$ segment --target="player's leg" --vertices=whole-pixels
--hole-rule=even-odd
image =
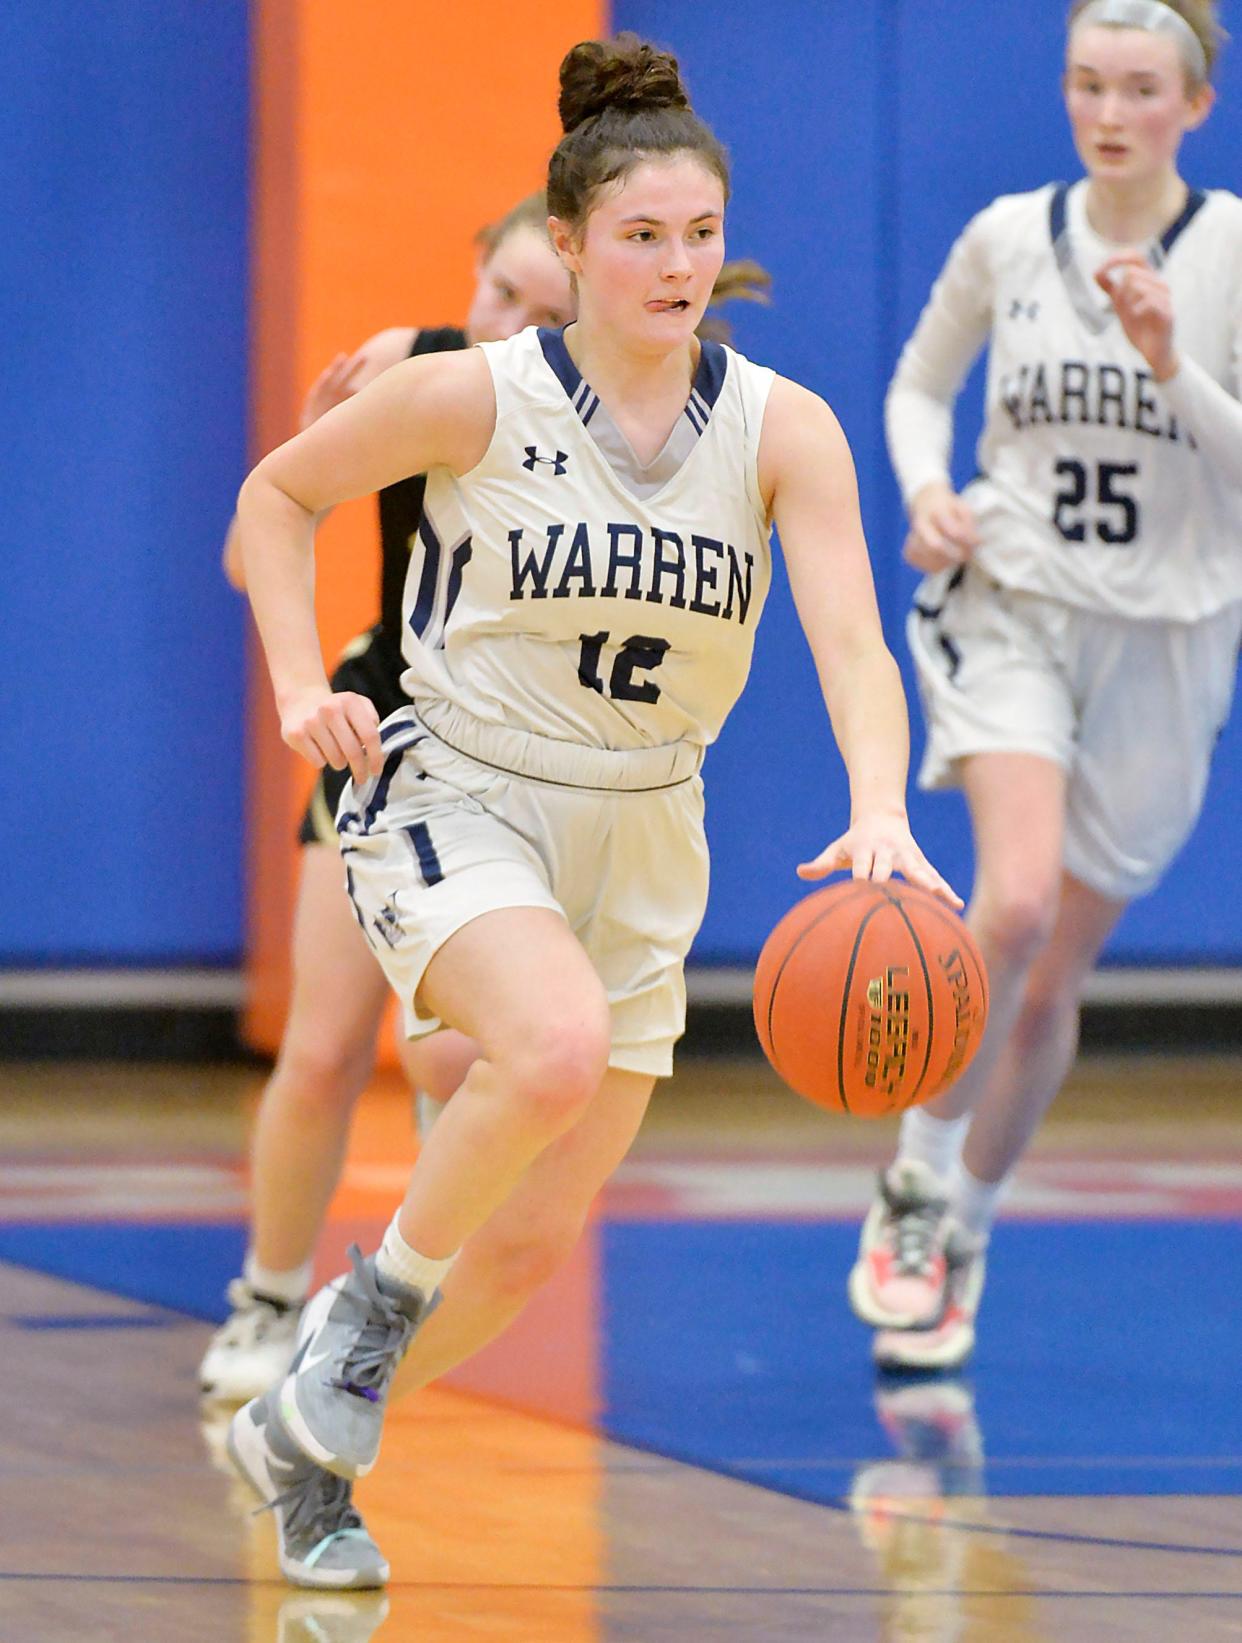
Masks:
[[[1029,969],[1014,1025],[975,1107],[960,1161],[949,1188],[943,1245],[946,1264],[945,1301],[941,1315],[930,1329],[881,1329],[874,1341],[875,1362],[889,1370],[953,1369],[963,1364],[974,1348],[976,1316],[982,1299],[991,1229],[1005,1184],[1061,1086],[1076,1055],[1082,988],[1125,905],[1064,875],[1055,929]]]
[[[425,1137],[449,1098],[462,1082],[479,1052],[477,1044],[463,1034],[449,1028],[425,1037],[399,1040],[398,1053],[414,1097],[415,1124],[421,1137]]]
[[[1056,926],[1051,937],[1031,967],[1016,1021],[995,1073],[976,1106],[962,1156],[968,1178],[987,1186],[1002,1183],[1016,1166],[1072,1065],[1077,1051],[1082,991],[1104,945],[1127,903],[1106,897],[1068,874],[1063,876]],[[990,1217],[967,1215],[959,1205],[954,1211],[969,1231],[984,1234],[990,1231]]]
[[[462,1362],[500,1333],[574,1250],[594,1198],[625,1157],[643,1119],[655,1080],[649,1076],[610,1068],[594,1100],[574,1127],[550,1144],[527,1171],[509,1197],[465,1243],[444,1284],[442,1303],[419,1333],[397,1377],[395,1388],[399,1396],[428,1383]]]
[[[363,1475],[374,1463],[381,1433],[384,1402],[392,1373],[434,1304],[459,1248],[493,1215],[542,1151],[583,1117],[603,1082],[610,1051],[610,1013],[603,985],[562,914],[537,905],[486,911],[459,929],[438,948],[424,970],[418,996],[421,1011],[456,1026],[479,1044],[480,1053],[426,1140],[412,1173],[409,1188],[374,1260],[355,1259],[354,1271],[319,1293],[308,1307],[292,1369],[280,1391],[279,1412],[304,1454],[344,1476]]]
[[[387,993],[386,982],[363,936],[344,890],[341,861],[335,847],[315,842],[303,848],[292,944],[292,991],[290,1011],[277,1062],[259,1103],[251,1149],[252,1232],[244,1276],[229,1287],[233,1313],[213,1339],[199,1371],[202,1388],[217,1397],[241,1400],[255,1396],[284,1371],[292,1351],[299,1311],[308,1291],[314,1247],[341,1168],[353,1106],[372,1070],[376,1030]]]
[[[988,1027],[971,1066],[944,1096],[905,1115],[900,1128],[896,1160],[881,1176],[880,1191],[864,1225],[859,1257],[850,1277],[850,1299],[859,1316],[878,1327],[907,1328],[927,1325],[943,1312],[947,1268],[944,1247],[944,1218],[971,1112],[996,1074],[1018,1017],[1030,968],[1053,932],[1061,883],[1066,775],[1055,761],[1027,754],[987,753],[963,760],[960,773],[972,817],[976,856],[975,886],[967,916],[989,970],[990,1002]]]

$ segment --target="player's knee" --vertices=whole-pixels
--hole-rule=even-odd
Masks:
[[[522,1045],[516,1047],[509,1064],[510,1082],[515,1097],[521,1101],[541,1127],[557,1133],[577,1120],[596,1094],[607,1070],[610,1040],[606,1010],[602,1013],[585,1010],[569,1019],[551,1020],[532,1032]]]
[[[290,1037],[282,1047],[278,1067],[280,1080],[290,1099],[300,1101],[311,1107],[336,1107],[353,1101],[369,1081],[374,1065],[374,1042],[354,1042],[345,1037],[305,1038]]]
[[[985,896],[972,911],[972,925],[990,960],[1008,967],[1024,967],[1032,962],[1047,944],[1055,926],[1057,911],[1056,889],[1046,889],[1035,881],[1008,887]]]

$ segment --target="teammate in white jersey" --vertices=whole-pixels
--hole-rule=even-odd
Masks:
[[[991,972],[991,1018],[980,1054],[953,1091],[903,1120],[897,1154],[866,1223],[849,1290],[856,1310],[877,1328],[876,1359],[887,1368],[955,1367],[970,1352],[996,1200],[1075,1056],[1082,984],[1126,904],[1155,885],[1199,816],[1215,739],[1231,707],[1242,607],[1242,200],[1189,187],[1176,169],[1181,140],[1208,116],[1218,31],[1206,0],[1081,0],[1071,14],[1064,95],[1086,180],[999,199],[970,223],[952,253],[899,364],[887,402],[889,442],[911,518],[906,557],[926,573],[909,626],[929,728],[922,784],[963,786],[976,836],[976,881],[969,915]],[[948,481],[953,398],[984,341],[990,353],[979,477],[958,497]]]
[[[956,901],[910,837],[904,806],[908,723],[898,673],[881,635],[849,451],[835,417],[814,394],[694,335],[722,262],[727,163],[721,146],[690,109],[674,60],[633,38],[576,46],[561,67],[563,138],[549,165],[552,239],[577,288],[578,321],[563,332],[526,332],[506,343],[399,365],[260,464],[238,500],[246,578],[265,645],[286,740],[313,762],[351,765],[338,825],[358,920],[397,989],[413,1033],[446,1021],[478,1041],[482,1053],[430,1133],[380,1252],[310,1300],[289,1377],[236,1416],[230,1438],[236,1465],[277,1506],[287,1575],[314,1584],[380,1581],[387,1567],[349,1506],[348,1483],[375,1463],[388,1384],[403,1353],[414,1385],[433,1379],[495,1335],[576,1240],[591,1200],[626,1152],[684,1024],[683,960],[703,912],[707,870],[699,763],[743,683],[769,576],[769,525],[778,525],[794,593],[851,782],[851,825],[801,871],[906,877]],[[413,470],[429,471],[423,540],[408,583],[405,688],[413,704],[378,728],[369,702],[329,691],[315,634],[310,575],[316,513]]]

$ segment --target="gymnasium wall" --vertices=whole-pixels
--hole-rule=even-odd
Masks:
[[[218,546],[245,459],[247,414],[248,10],[243,0],[123,0],[8,0],[0,10],[0,57],[6,69],[0,124],[5,229],[0,238],[0,312],[4,313],[3,568],[0,625],[0,754],[7,772],[7,867],[0,919],[0,963],[8,966],[236,961],[241,935],[243,621],[218,570]]]
[[[6,570],[0,654],[0,737],[18,826],[0,939],[0,965],[232,963],[258,942],[274,967],[269,1024],[280,1008],[279,964],[292,875],[286,839],[306,781],[278,746],[261,678],[243,704],[247,619],[218,572],[218,548],[248,454],[286,429],[301,392],[326,358],[386,322],[456,318],[469,284],[468,234],[532,179],[552,134],[553,66],[564,44],[597,26],[588,0],[467,0],[448,8],[420,0],[125,0],[9,0],[0,21],[10,86],[0,118],[0,163],[12,201],[0,261],[7,311]],[[893,361],[955,231],[992,195],[1075,172],[1058,97],[1061,8],[1013,0],[901,0],[663,3],[614,0],[613,17],[678,49],[700,107],[731,145],[736,166],[729,249],[764,260],[777,282],[771,309],[737,308],[738,345],[827,395],[852,439],[886,623],[897,652],[913,579],[899,566],[900,514],[881,445],[880,400]],[[780,580],[762,629],[753,684],[707,766],[716,881],[698,958],[744,963],[800,887],[792,869],[840,827],[845,792],[803,643]],[[1221,875],[1242,801],[1242,732],[1227,730],[1206,818],[1167,886],[1128,915],[1110,951],[1119,961],[1242,961],[1242,898]],[[1227,61],[1219,111],[1185,151],[1192,179],[1242,189],[1242,72]],[[359,509],[325,548],[331,636],[341,638],[370,600],[369,518]],[[916,826],[927,847],[965,889],[970,864],[961,805],[951,796],[914,799]],[[249,865],[242,798],[247,720],[252,727]]]

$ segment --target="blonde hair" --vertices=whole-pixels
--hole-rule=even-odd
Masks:
[[[1183,19],[1194,32],[1203,50],[1209,80],[1224,45],[1229,37],[1219,22],[1217,0],[1158,0]],[[1070,28],[1091,0],[1074,0],[1068,19]]]
[[[541,189],[523,198],[496,222],[482,226],[475,235],[475,243],[482,251],[484,261],[488,260],[511,233],[518,229],[529,228],[547,237],[548,206],[545,192]]]

